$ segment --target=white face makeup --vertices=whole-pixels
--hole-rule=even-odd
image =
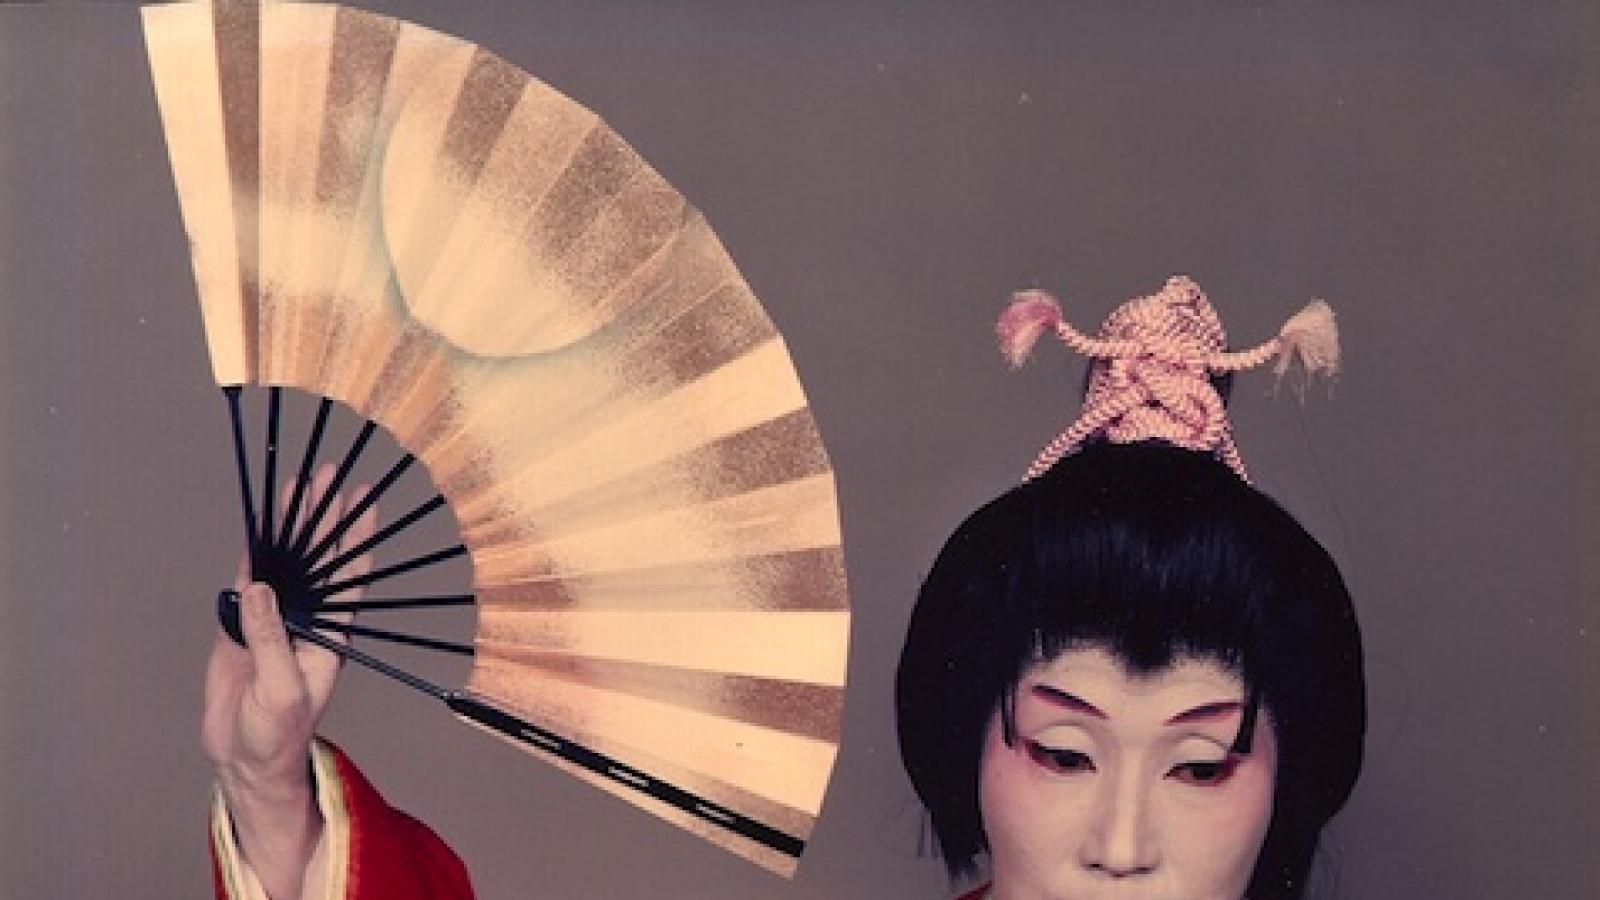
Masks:
[[[1271,817],[1277,757],[1274,735],[1264,710],[1258,719],[1249,755],[1229,754],[1243,717],[1244,689],[1240,679],[1212,661],[1180,658],[1173,667],[1146,677],[1130,677],[1115,658],[1101,649],[1070,650],[1026,672],[1015,693],[1015,741],[1007,745],[999,713],[990,722],[979,770],[980,807],[991,853],[995,900],[1241,900]]]

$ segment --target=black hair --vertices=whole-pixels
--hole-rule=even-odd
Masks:
[[[1273,815],[1247,894],[1254,900],[1289,900],[1301,897],[1322,827],[1345,804],[1360,768],[1366,711],[1361,644],[1351,600],[1332,558],[1288,513],[1209,454],[1152,444],[1088,446],[971,514],[947,541],[921,587],[897,673],[896,700],[901,758],[930,817],[951,877],[971,873],[988,846],[978,803],[978,771],[986,730],[1029,666],[1076,647],[1105,647],[1132,674],[1159,672],[1185,656],[1212,659],[1238,675],[1271,718],[1279,749]]]

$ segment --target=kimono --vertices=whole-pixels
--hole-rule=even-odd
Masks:
[[[323,834],[308,867],[300,900],[470,900],[474,897],[465,867],[453,851],[424,824],[388,805],[343,752],[321,739],[313,745],[312,766],[318,806],[324,821]],[[216,896],[220,900],[269,900],[237,846],[231,822],[219,789],[212,800],[211,843]]]
[[[421,822],[388,805],[346,755],[333,744],[319,739],[313,746],[312,763],[318,805],[324,821],[323,835],[308,866],[300,900],[471,900],[474,896],[464,864],[446,844]],[[234,838],[231,822],[219,789],[212,800],[211,847],[217,900],[270,900],[245,861]],[[985,900],[989,886],[985,883],[958,900]]]

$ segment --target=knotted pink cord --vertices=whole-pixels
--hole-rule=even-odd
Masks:
[[[1025,480],[1034,479],[1090,438],[1102,434],[1116,444],[1153,439],[1194,450],[1213,452],[1245,481],[1249,480],[1232,434],[1223,399],[1211,383],[1211,376],[1256,367],[1276,357],[1280,377],[1296,359],[1309,375],[1337,373],[1339,348],[1333,314],[1325,302],[1316,300],[1289,320],[1275,337],[1249,350],[1227,353],[1225,333],[1215,309],[1194,281],[1182,275],[1170,278],[1159,293],[1127,301],[1110,314],[1096,338],[1087,336],[1064,321],[1056,298],[1040,290],[1019,291],[996,325],[1002,351],[1014,366],[1020,366],[1038,337],[1048,329],[1072,349],[1094,360],[1081,415],[1045,447],[1026,472]]]

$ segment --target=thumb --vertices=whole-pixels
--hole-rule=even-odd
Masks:
[[[288,699],[298,695],[303,689],[300,676],[278,609],[277,598],[270,587],[261,583],[252,583],[241,593],[241,627],[255,668],[257,690],[270,696]]]

